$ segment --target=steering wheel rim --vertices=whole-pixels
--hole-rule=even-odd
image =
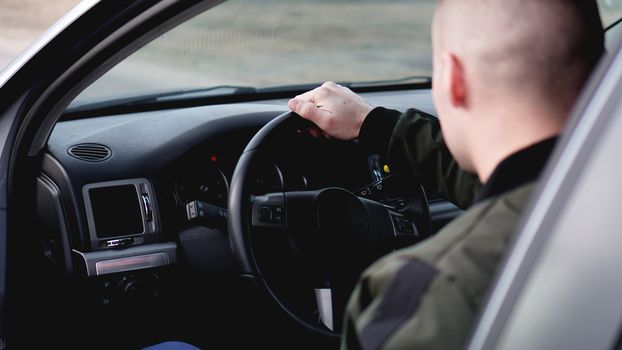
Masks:
[[[235,257],[239,264],[244,274],[249,274],[254,276],[261,275],[254,258],[254,253],[247,243],[249,232],[249,223],[244,220],[250,216],[250,209],[247,203],[251,193],[246,183],[250,180],[250,169],[256,162],[261,152],[261,148],[265,146],[268,138],[280,129],[297,127],[302,128],[312,126],[311,122],[306,121],[293,112],[287,112],[278,116],[259,130],[247,145],[239,159],[233,173],[229,191],[228,202],[228,230],[230,243]]]
[[[228,203],[228,228],[230,244],[233,254],[239,265],[242,275],[252,278],[260,289],[275,302],[282,311],[305,329],[327,337],[338,338],[341,334],[305,320],[290,309],[262,274],[261,268],[258,263],[251,241],[252,223],[250,218],[255,214],[251,200],[252,194],[249,184],[252,179],[252,168],[258,164],[265,150],[274,139],[279,139],[278,134],[307,129],[315,125],[292,112],[287,112],[278,116],[263,127],[252,139],[248,144],[240,157],[234,171],[231,182]]]
[[[251,277],[262,291],[268,295],[279,307],[285,313],[304,328],[312,332],[328,337],[338,338],[340,334],[314,326],[291,311],[263,277],[256,261],[250,240],[250,225],[247,219],[250,215],[249,199],[251,193],[247,184],[250,179],[251,169],[261,155],[262,149],[273,134],[281,130],[305,129],[314,125],[292,112],[285,112],[272,120],[259,130],[247,145],[239,159],[234,171],[230,185],[228,201],[228,228],[230,245],[235,259],[241,270],[241,274]]]

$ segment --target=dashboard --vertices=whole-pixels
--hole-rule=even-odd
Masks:
[[[124,278],[125,274],[147,269],[176,265],[182,261],[201,270],[220,273],[235,271],[235,264],[228,251],[226,209],[230,181],[238,159],[255,133],[274,118],[287,111],[287,99],[181,108],[85,118],[58,122],[49,139],[37,185],[38,201],[37,218],[41,225],[44,254],[53,265],[65,274],[89,278]],[[253,171],[252,193],[256,195],[271,192],[311,190],[334,186],[356,191],[372,182],[374,178],[369,166],[369,155],[365,154],[355,141],[348,142],[312,137],[310,133],[302,130],[281,140]],[[362,96],[372,104],[402,110],[414,106],[434,115],[429,89],[367,93]],[[223,216],[218,220],[211,220],[192,214],[193,203],[204,203]]]

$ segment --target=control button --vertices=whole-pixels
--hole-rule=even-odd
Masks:
[[[271,223],[272,221],[272,215],[271,210],[269,206],[262,206],[261,208],[260,206],[259,220],[262,222],[267,223]]]
[[[391,214],[391,216],[395,229],[397,235],[411,235],[418,236],[418,233],[413,223],[405,217],[394,214]]]
[[[149,197],[146,193],[142,193],[141,196],[145,213],[145,219],[148,223],[149,222],[153,221],[153,214]]]
[[[358,191],[358,195],[367,198],[371,198],[376,195],[376,192],[380,192],[382,190],[383,186],[382,182],[377,182],[370,185],[359,190]]]
[[[205,217],[206,215],[207,208],[207,204],[203,202],[199,201],[195,201],[196,204],[197,214],[200,217]]]
[[[197,202],[195,201],[188,203],[186,207],[188,221],[194,219],[198,217],[197,206]]]
[[[275,223],[281,223],[283,220],[283,208],[279,206],[275,206],[271,207],[272,222]]]
[[[264,205],[259,208],[259,221],[264,223],[275,224],[281,224],[284,220],[284,208],[281,206],[270,206]]]
[[[133,244],[134,242],[134,238],[128,237],[130,238],[126,238],[114,239],[106,241],[106,247],[119,247]]]
[[[187,219],[190,221],[197,219],[201,219],[208,227],[222,227],[226,226],[226,222],[228,214],[227,210],[223,208],[204,202],[196,200],[198,201],[193,201],[186,204]]]

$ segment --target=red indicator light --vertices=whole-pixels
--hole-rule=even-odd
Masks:
[[[217,156],[213,155],[210,157],[210,159],[212,162],[216,162],[218,160]]]

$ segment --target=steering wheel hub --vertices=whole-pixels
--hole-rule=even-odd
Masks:
[[[322,237],[326,237],[330,239],[346,240],[350,241],[369,229],[369,217],[361,200],[350,192],[339,188],[328,188],[318,191],[317,200],[317,211],[318,231]]]

